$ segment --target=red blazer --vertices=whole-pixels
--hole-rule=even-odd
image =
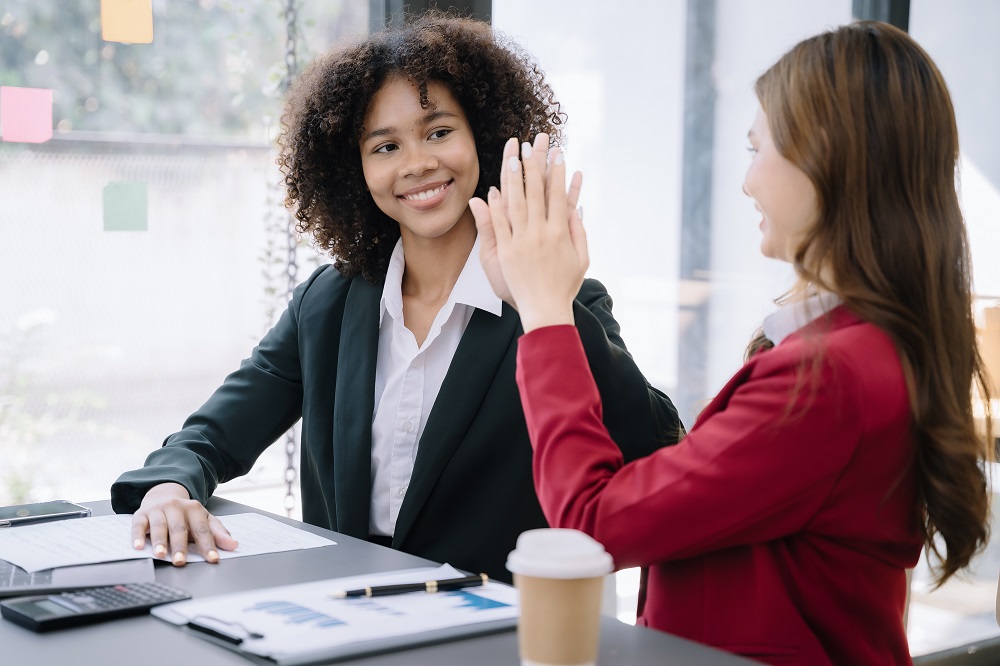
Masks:
[[[639,605],[639,623],[766,662],[778,664],[905,664],[911,662],[902,620],[906,588],[904,568],[915,566],[922,546],[918,517],[908,394],[897,353],[887,334],[840,307],[750,360],[724,387],[681,442],[626,465],[601,422],[601,402],[574,326],[540,328],[519,339],[517,378],[534,452],[534,479],[542,507],[551,525],[580,529],[604,544],[619,568],[645,566]]]

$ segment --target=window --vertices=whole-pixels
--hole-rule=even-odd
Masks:
[[[61,497],[82,500],[105,497],[118,473],[138,466],[239,364],[284,306],[287,219],[272,150],[286,69],[286,17],[279,0],[153,2],[154,38],[152,44],[120,44],[102,40],[99,0],[69,3],[10,0],[0,8],[0,86],[52,89],[54,138],[41,144],[0,141],[0,188],[4,294],[0,307],[0,504]],[[367,32],[367,2],[298,2],[296,51],[299,65],[337,40]],[[280,512],[285,492],[285,451],[273,446],[247,477],[226,486],[226,495]],[[147,204],[116,218],[113,210],[136,183]],[[304,279],[318,260],[304,243],[299,249],[299,280]]]

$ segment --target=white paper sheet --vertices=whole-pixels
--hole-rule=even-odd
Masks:
[[[145,550],[135,550],[131,544],[131,515],[118,514],[66,520],[0,529],[0,558],[10,561],[30,572],[57,567],[121,560],[148,558],[154,556],[148,538]],[[333,541],[255,513],[217,516],[239,544],[235,551],[218,550],[221,559],[334,545]],[[194,544],[188,544],[188,562],[204,561]]]
[[[417,644],[421,634],[452,629],[460,636],[462,627],[507,620],[512,625],[518,613],[516,589],[491,580],[487,585],[430,594],[423,592],[368,598],[336,599],[329,596],[338,591],[378,585],[423,582],[464,576],[449,564],[436,568],[424,568],[310,582],[177,602],[153,608],[152,615],[180,626],[192,622],[242,639],[237,650],[271,658],[280,663],[302,663],[344,654],[353,645],[371,645],[370,650],[381,649],[393,642]]]

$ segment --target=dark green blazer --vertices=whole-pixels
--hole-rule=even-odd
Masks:
[[[178,482],[203,504],[219,484],[247,473],[262,452],[301,417],[301,485],[303,521],[355,537],[368,538],[371,473],[371,435],[380,301],[383,285],[344,277],[331,266],[323,266],[296,289],[287,310],[243,363],[161,448],[150,454],[143,468],[123,474],[111,488],[112,505],[117,512],[135,512],[148,488],[166,481]],[[393,548],[509,582],[504,560],[522,531],[547,526],[533,488],[530,445],[514,377],[517,338],[522,331],[516,311],[504,305],[501,318],[476,309],[465,331],[419,441],[413,472],[396,524]],[[624,347],[604,285],[587,279],[575,304],[576,321],[604,402],[604,420],[629,461],[676,440],[680,429],[675,408],[666,396],[649,386]]]

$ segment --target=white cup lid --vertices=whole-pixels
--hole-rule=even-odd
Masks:
[[[587,578],[606,575],[613,570],[613,560],[600,543],[582,532],[570,529],[546,528],[526,531],[518,537],[516,547],[508,556],[506,568],[513,573],[533,577],[563,579]]]

